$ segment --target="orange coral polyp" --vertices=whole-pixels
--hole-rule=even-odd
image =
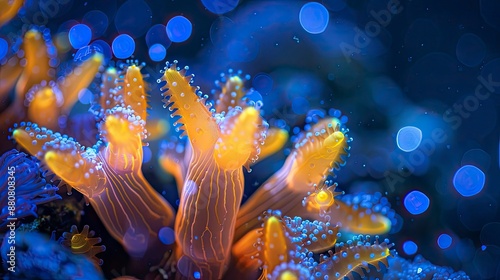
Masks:
[[[131,110],[118,107],[118,110],[112,109],[101,125],[101,134],[108,144],[103,153],[107,162],[114,170],[121,171],[125,171],[140,172],[140,167],[142,163],[143,156],[143,152],[142,148],[143,144],[141,140],[146,133],[144,128],[145,123],[139,116],[135,116]]]
[[[39,125],[53,129],[56,128],[58,119],[60,115],[59,109],[57,111],[58,103],[58,99],[55,93],[51,87],[46,86],[38,90],[34,94],[33,98],[28,107],[28,118],[34,122],[38,123]],[[41,114],[42,111],[45,114]]]
[[[221,135],[215,146],[214,156],[215,160],[220,167],[227,170],[241,168],[241,166],[246,164],[250,157],[256,146],[255,139],[255,135],[258,130],[257,124],[260,118],[258,110],[252,107],[246,107],[236,118],[229,131],[221,131]],[[247,169],[249,168],[247,164]]]
[[[103,192],[104,190],[104,175],[101,169],[97,168],[97,164],[83,158],[81,151],[61,151],[51,150],[45,153],[44,160],[47,165],[50,169],[67,183],[87,197],[90,198]]]
[[[125,78],[122,84],[121,83],[123,93],[122,93],[125,106],[130,106],[136,113],[141,119],[146,120],[147,116],[147,106],[148,108],[146,91],[147,89],[146,84],[143,79],[143,75],[141,73],[141,67],[134,65],[132,65],[126,68]]]
[[[242,200],[244,185],[242,166],[249,159],[257,155],[262,136],[262,121],[256,108],[247,108],[241,112],[237,112],[220,122],[220,127],[210,111],[203,98],[197,95],[196,89],[190,85],[191,77],[184,77],[185,70],[178,70],[175,63],[167,68],[162,79],[167,82],[164,102],[169,106],[173,116],[180,116],[179,122],[188,137],[192,150],[191,160],[187,170],[182,191],[175,227],[178,250],[178,258],[183,262],[187,262],[188,271],[182,271],[188,277],[199,271],[202,279],[221,279],[229,265],[236,218]],[[238,159],[238,149],[243,152]]]
[[[270,128],[267,133],[266,138],[264,145],[262,145],[258,161],[259,161],[275,153],[283,147],[287,141],[289,137],[288,138],[288,133],[286,130],[277,128]]]
[[[23,47],[25,54],[26,63],[24,69],[18,82],[16,85],[16,93],[19,99],[24,99],[25,94],[34,86],[44,81],[53,80],[54,72],[49,62],[51,58],[48,53],[46,42],[41,32],[33,29],[25,33],[23,43]]]
[[[0,9],[2,12],[0,15],[0,27],[9,22],[12,18],[16,16],[18,12],[23,5],[24,4],[24,0],[13,0],[15,1],[7,0],[1,0],[0,3]]]
[[[263,275],[267,275],[267,272],[272,272],[279,264],[284,262],[288,262],[289,258],[288,256],[290,248],[290,242],[286,231],[280,219],[274,216],[270,216],[272,217],[268,217],[264,223],[263,231],[262,244],[263,271]]]
[[[334,118],[328,118],[319,122],[299,139],[291,155],[287,158],[283,167],[264,183],[247,201],[239,211],[236,229],[236,238],[242,237],[246,232],[259,226],[257,218],[265,211],[269,209],[279,209],[285,216],[300,216],[307,215],[301,201],[314,189],[314,184],[320,184],[331,170],[344,162],[343,156],[347,155],[348,141],[338,120]]]
[[[244,95],[245,93],[243,89],[243,82],[239,76],[233,76],[228,78],[226,82],[224,83],[219,82],[219,86],[223,89],[218,95],[218,99],[216,102],[216,106],[215,108],[217,113],[228,113],[229,111],[237,106],[242,105],[240,100]]]
[[[178,116],[182,117],[177,122],[188,137],[193,149],[204,151],[211,150],[218,138],[219,130],[213,117],[206,105],[204,99],[196,94],[196,88],[190,86],[191,76],[185,77],[182,71],[178,71],[175,64],[165,70],[162,80],[168,83],[162,90],[168,89],[164,102],[171,106],[169,109],[174,117]]]
[[[353,272],[357,273],[364,276],[369,269],[369,265],[374,266],[380,272],[380,263],[384,263],[385,266],[388,267],[388,259],[391,255],[390,248],[392,245],[385,242],[378,243],[378,236],[373,244],[369,244],[369,237],[360,236],[354,239],[358,242],[336,247],[337,253],[329,252],[330,257],[322,256],[319,259],[324,259],[315,269],[317,278],[322,278],[328,275],[328,279],[346,279],[344,278],[354,279]]]
[[[363,234],[384,234],[389,232],[391,228],[391,223],[390,219],[381,214],[377,213],[366,213],[366,209],[360,207],[356,209],[347,205],[339,200],[338,207],[333,206],[329,214],[333,217],[338,217],[337,220],[341,225],[342,223],[342,228],[348,231]]]
[[[98,246],[93,246],[101,242],[101,237],[93,237],[95,233],[93,231],[89,231],[89,226],[87,225],[84,226],[82,232],[79,232],[76,226],[74,225],[70,228],[70,232],[64,232],[60,242],[65,246],[71,249],[74,254],[84,254],[89,257],[93,260],[95,264],[102,265],[103,261],[94,256],[99,253],[103,252],[107,249],[104,245]]]
[[[100,88],[101,92],[100,97],[100,104],[102,108],[102,114],[107,110],[114,108],[122,100],[118,93],[118,90],[116,89],[117,85],[118,74],[116,69],[112,67],[108,67],[102,75],[102,80]]]
[[[81,90],[87,88],[94,79],[100,68],[104,60],[104,56],[101,53],[97,52],[88,59],[74,69],[73,69],[71,73],[57,81],[58,86],[63,95],[64,95],[63,102],[60,109],[62,114],[67,115],[78,99],[78,96]]]
[[[146,262],[158,262],[161,258],[162,252],[159,248],[166,248],[158,238],[158,233],[162,227],[172,227],[174,222],[174,210],[151,186],[144,177],[141,170],[142,160],[142,141],[137,128],[140,118],[134,115],[132,111],[121,108],[117,108],[110,111],[113,115],[109,119],[108,126],[113,127],[113,118],[117,118],[115,122],[119,129],[110,128],[112,134],[116,131],[131,136],[136,135],[136,141],[121,142],[117,144],[108,143],[108,147],[98,146],[83,151],[82,146],[70,138],[32,124],[23,124],[13,132],[13,137],[32,154],[43,160],[56,175],[83,194],[95,210],[108,231],[115,239],[121,243],[132,257],[141,258]],[[114,161],[107,152],[114,145],[128,152],[136,148],[140,155],[136,153],[125,155],[128,161],[125,168]],[[108,133],[103,129],[106,125],[101,125],[101,135]]]
[[[296,144],[296,148],[294,156],[295,160],[292,167],[292,173],[288,178],[292,184],[299,188],[309,189],[314,184],[319,184],[324,177],[329,173],[334,165],[342,161],[341,157],[347,148],[347,140],[343,132],[339,131],[340,127],[338,119],[331,119],[331,121],[325,125],[320,132],[312,133]]]

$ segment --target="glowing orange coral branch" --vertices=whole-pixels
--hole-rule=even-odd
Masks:
[[[64,97],[60,106],[61,108],[61,113],[67,115],[75,103],[78,99],[78,95],[82,89],[87,88],[94,79],[97,73],[103,62],[104,58],[102,54],[96,53],[90,58],[85,61],[74,69],[73,68],[72,72],[65,77],[61,78],[57,81],[58,86]]]
[[[17,81],[23,70],[23,68],[19,65],[17,57],[11,57],[5,64],[0,66],[0,78],[1,76],[0,85],[0,102],[6,102],[5,98],[6,99],[10,90],[14,85]]]
[[[228,267],[230,258],[230,250],[233,238],[235,222],[243,194],[244,180],[241,166],[249,161],[258,154],[260,144],[263,140],[263,124],[258,114],[258,110],[252,107],[236,110],[218,124],[204,103],[204,99],[196,94],[196,89],[190,85],[191,77],[184,77],[184,70],[179,70],[175,64],[166,69],[162,79],[168,83],[163,89],[167,89],[164,100],[170,107],[173,116],[180,116],[179,122],[187,135],[192,148],[192,155],[185,179],[175,226],[179,260],[178,264],[179,270],[185,277],[190,277],[196,272],[204,279],[221,279]],[[235,153],[237,149],[241,149],[239,156]]]
[[[24,120],[26,116],[25,99],[28,92],[33,86],[39,84],[43,81],[47,82],[53,79],[55,72],[50,65],[50,60],[52,57],[48,52],[48,48],[47,44],[49,40],[38,30],[32,29],[25,33],[22,47],[25,54],[24,58],[21,60],[23,68],[15,87],[16,94],[12,104],[0,114],[0,130],[6,130],[11,127],[14,123]],[[9,84],[12,85],[12,81],[18,78],[11,75]],[[3,66],[1,71],[8,71],[10,68],[3,69],[7,66]],[[12,65],[12,70],[18,69]],[[15,70],[12,74],[15,74]]]
[[[350,279],[354,279],[353,272],[360,274],[362,276],[366,274],[365,271],[369,272],[370,268],[369,265],[374,266],[379,272],[380,268],[380,263],[384,263],[385,266],[388,267],[388,259],[391,255],[390,248],[392,245],[385,242],[379,243],[377,237],[374,243],[370,244],[369,237],[360,236],[354,240],[356,242],[341,246],[337,246],[335,255],[331,250],[328,256],[322,256],[319,258],[324,260],[315,268],[315,276],[321,279],[325,276],[328,276],[328,279],[335,279],[342,280],[346,277]]]
[[[265,158],[275,153],[279,150],[284,146],[288,139],[288,133],[286,130],[277,128],[269,128],[264,145],[262,145],[260,154],[259,155],[259,159],[256,161],[260,161]]]
[[[190,85],[192,76],[184,76],[185,70],[178,71],[175,63],[167,68],[162,78],[163,81],[167,81],[167,85],[162,90],[168,89],[165,102],[173,105],[170,109],[172,116],[180,116],[181,118],[177,123],[188,137],[194,150],[206,151],[212,149],[216,142],[219,134],[219,130],[215,120],[205,104],[205,99],[195,93],[197,89]]]
[[[184,179],[186,176],[188,167],[190,163],[192,154],[191,146],[180,143],[180,139],[176,137],[172,137],[170,141],[162,146],[161,154],[159,158],[159,162],[162,168],[173,176],[174,176],[177,186],[179,196],[181,196],[184,183]]]
[[[50,65],[50,61],[51,57],[48,53],[48,48],[44,36],[40,31],[32,29],[25,33],[23,43],[23,47],[25,54],[26,63],[22,74],[16,86],[16,91],[17,97],[21,100],[23,100],[26,93],[35,85],[39,84],[43,81],[47,81],[53,80],[55,72]]]
[[[217,113],[228,113],[229,111],[237,106],[241,106],[241,100],[245,93],[244,88],[243,82],[239,76],[228,77],[226,83],[218,82],[218,84],[222,89],[220,93],[215,93],[218,98],[215,109]]]
[[[0,27],[7,23],[9,21],[15,16],[16,16],[18,12],[23,5],[24,4],[24,0],[1,0],[0,3],[0,10],[2,10],[2,12],[0,15]]]
[[[37,85],[33,87],[27,95],[27,113],[28,119],[44,127],[51,129],[57,129],[59,126],[58,120],[61,115],[67,116],[78,99],[78,95],[81,90],[85,88],[91,83],[98,71],[103,61],[103,56],[97,53],[81,65],[77,67],[67,76],[59,79],[57,83],[52,82],[47,85]]]
[[[35,125],[23,125],[15,129],[13,133],[14,139],[31,153],[44,160],[48,167],[58,176],[86,196],[110,234],[123,245],[130,255],[134,257],[142,257],[146,261],[159,262],[161,252],[160,248],[164,247],[158,239],[158,232],[164,227],[173,226],[174,212],[170,205],[151,187],[144,177],[140,169],[142,162],[142,146],[143,122],[129,110],[119,107],[109,112],[106,123],[101,126],[101,132],[109,143],[107,147],[97,147],[84,150],[80,145],[72,139],[39,127]],[[120,138],[127,134],[130,139],[123,142]]]
[[[249,199],[242,207],[239,213],[236,228],[236,238],[240,238],[248,231],[255,228],[259,225],[257,218],[265,211],[269,209],[277,209],[281,210],[283,214],[288,216],[303,215],[302,199],[313,189],[313,184],[319,184],[333,167],[343,162],[342,156],[346,154],[347,146],[347,141],[340,129],[339,121],[336,119],[327,119],[315,125],[307,135],[298,141],[296,147],[291,156],[287,158],[283,167],[262,185]]]

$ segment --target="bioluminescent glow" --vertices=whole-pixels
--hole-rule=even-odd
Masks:
[[[272,90],[273,86],[273,80],[268,74],[264,73],[259,73],[253,78],[252,85],[256,90],[263,94],[267,94]]]
[[[141,162],[146,163],[148,163],[152,158],[152,152],[150,147],[148,146],[143,146],[143,161]]]
[[[471,33],[468,33],[461,36],[456,46],[456,55],[458,60],[463,64],[469,67],[474,67],[480,64],[484,58],[486,54],[486,47],[484,43],[481,38],[476,35]]]
[[[78,100],[83,104],[89,104],[91,103],[93,98],[93,94],[89,89],[85,88],[78,93]]]
[[[173,244],[175,241],[175,233],[173,229],[169,227],[164,227],[159,230],[158,237],[163,244],[168,245]]]
[[[401,128],[398,132],[396,138],[397,145],[399,149],[405,152],[410,152],[416,150],[420,144],[422,140],[422,132],[419,128],[412,126],[408,126]]]
[[[86,25],[84,24],[77,24],[71,28],[68,34],[69,38],[69,41],[71,45],[74,49],[79,49],[89,44],[90,41],[92,37],[92,32],[90,28]]]
[[[300,11],[299,16],[299,20],[301,25],[306,32],[313,34],[319,34],[325,31],[328,25],[329,21],[329,13],[327,9],[321,4],[316,2],[310,2],[303,5]]]
[[[161,61],[165,58],[166,54],[166,50],[164,46],[160,44],[153,44],[149,49],[149,55],[152,61]]]
[[[450,235],[446,234],[442,234],[438,237],[437,241],[438,245],[441,249],[446,249],[450,247],[452,243],[452,238]]]
[[[113,54],[118,58],[120,59],[124,59],[129,57],[134,53],[135,49],[135,43],[133,39],[133,38],[126,34],[121,34],[114,39],[112,45]]]
[[[418,249],[418,245],[414,242],[410,240],[409,240],[403,243],[403,251],[408,255],[412,255],[416,253]]]
[[[186,18],[182,16],[176,16],[171,19],[168,22],[166,26],[166,32],[170,40],[177,43],[186,41],[191,35],[192,31],[192,25],[190,21]]]
[[[418,215],[424,213],[429,207],[430,203],[430,199],[423,193],[415,190],[407,194],[404,199],[404,205],[408,212],[409,212],[414,215]]]
[[[471,165],[465,165],[458,170],[455,174],[453,180],[453,184],[455,188],[462,196],[467,197],[473,196],[479,193],[483,188],[485,183],[486,177],[483,171],[475,166]]]

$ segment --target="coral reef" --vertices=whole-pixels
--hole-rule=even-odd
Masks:
[[[150,3],[142,0],[106,3],[106,12],[93,2],[0,0],[0,227],[3,268],[1,279],[216,279],[265,280],[332,279],[448,279],[493,278],[498,272],[498,203],[485,186],[497,179],[487,174],[492,157],[476,146],[488,140],[495,124],[479,132],[465,120],[495,120],[497,110],[489,96],[478,94],[478,87],[495,93],[498,60],[486,63],[487,45],[472,33],[462,34],[456,46],[439,45],[434,29],[431,9],[400,35],[387,25],[404,10],[405,20],[414,18],[415,3],[331,1],[201,1],[197,7],[184,1]],[[464,96],[462,104],[454,104],[436,119],[446,102],[440,93],[454,88],[457,79],[434,83],[435,73],[454,73],[461,78],[478,66],[480,70],[475,95]],[[480,15],[487,24],[500,26],[491,16],[500,6],[481,0]],[[461,126],[466,126],[468,151],[458,160],[456,144]],[[161,24],[150,25],[168,9],[169,17],[177,7],[182,13]],[[392,60],[386,60],[389,49],[403,58],[408,71]],[[407,82],[399,84],[384,73],[388,68],[396,69],[394,77],[405,75]],[[423,103],[407,97],[413,92],[417,96],[439,92]],[[458,67],[443,49],[454,49],[457,60],[469,68]],[[200,42],[183,43],[204,29]],[[164,61],[170,44],[168,62],[154,68],[150,62]],[[86,15],[76,20],[67,12],[77,10]],[[489,110],[485,117],[471,114],[480,109]],[[182,66],[170,57],[179,57],[191,66]],[[452,210],[461,222],[448,222]],[[472,92],[473,83],[466,82],[463,92]],[[358,23],[368,17],[368,21],[363,32]],[[209,29],[201,19],[212,16]],[[458,164],[454,177],[446,178]],[[459,32],[468,29],[460,22]],[[442,158],[434,163],[430,157]]]

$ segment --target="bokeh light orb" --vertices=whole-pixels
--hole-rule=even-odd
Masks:
[[[500,10],[500,2],[495,0],[480,0],[479,3],[480,7],[480,11],[482,19],[488,24],[498,30],[500,30],[500,17],[498,17],[498,13]]]
[[[252,85],[254,89],[255,87],[255,89],[263,94],[267,94],[272,91],[273,85],[273,80],[268,74],[264,73],[259,73],[253,78]]]
[[[103,12],[99,10],[93,10],[86,13],[82,20],[82,22],[91,28],[93,34],[92,38],[97,38],[105,34],[109,24],[109,20],[107,15]]]
[[[186,18],[183,16],[176,16],[171,19],[168,22],[166,26],[166,31],[169,39],[173,42],[179,43],[182,42],[186,41],[191,35],[192,31],[192,25],[190,21]]]
[[[129,57],[134,53],[135,49],[135,43],[132,37],[126,34],[121,34],[114,39],[112,45],[112,49],[113,53],[116,57],[120,59],[124,59]]]
[[[8,44],[6,40],[2,38],[0,38],[0,60],[4,58],[6,55],[8,51]]]
[[[147,163],[151,160],[153,155],[150,147],[148,146],[143,146],[143,161],[141,162],[146,163]]]
[[[161,61],[165,58],[166,54],[166,50],[164,46],[160,44],[153,44],[149,49],[149,55],[151,59],[151,60],[156,61],[156,62]]]
[[[230,32],[234,26],[234,22],[229,18],[225,16],[220,16],[213,21],[210,30],[210,39],[214,46],[219,48],[225,48],[230,37]]]
[[[164,46],[167,50],[171,43],[172,43],[168,37],[166,31],[166,26],[162,24],[156,24],[151,27],[148,31],[145,37],[146,43],[148,47],[150,47],[155,44],[160,44]]]
[[[414,215],[418,215],[423,213],[429,208],[430,204],[430,200],[424,193],[415,190],[407,194],[404,199],[404,205],[408,212]]]
[[[462,196],[467,197],[473,196],[479,193],[483,188],[485,183],[486,177],[484,172],[480,169],[475,166],[471,165],[465,165],[458,170],[455,174],[453,180],[453,184],[455,188]]]
[[[151,25],[152,21],[152,11],[149,5],[145,1],[141,0],[128,0],[119,8],[115,16],[114,20],[116,28],[119,33],[125,33],[130,35],[135,38],[137,38],[145,34],[148,30]]]
[[[105,63],[108,63],[112,57],[112,50],[108,43],[102,40],[97,40],[93,42],[90,45],[91,48],[100,53],[104,56],[104,59]]]
[[[79,49],[89,44],[90,41],[92,37],[92,32],[90,28],[86,25],[84,24],[77,24],[71,28],[68,34],[70,45],[75,49]]]
[[[403,151],[406,152],[410,152],[416,150],[420,144],[422,140],[422,132],[419,128],[412,126],[407,126],[402,128],[398,131],[398,132],[396,136],[396,140],[398,148]]]
[[[93,94],[89,89],[85,88],[81,90],[80,91],[78,94],[78,100],[83,104],[89,104],[92,102],[93,98]]]
[[[438,245],[441,249],[446,249],[450,247],[452,243],[452,238],[450,235],[446,234],[442,234],[438,237],[437,241]]]
[[[476,35],[471,33],[468,33],[461,36],[456,46],[456,55],[458,60],[463,64],[469,67],[473,67],[478,66],[482,62],[486,55],[486,47],[484,43],[481,38]]]
[[[175,233],[173,229],[169,227],[164,227],[160,229],[158,233],[158,237],[161,242],[166,245],[170,245],[174,243],[175,241]]]
[[[303,5],[299,13],[299,20],[301,25],[303,29],[309,33],[314,34],[319,34],[325,31],[328,25],[329,21],[329,13],[327,9],[322,4],[315,2],[310,2]]]
[[[202,4],[204,5],[206,9],[215,14],[219,15],[232,11],[238,5],[239,1],[240,0],[201,0]]]
[[[412,255],[416,253],[418,249],[418,245],[414,242],[410,240],[403,242],[403,251],[408,255]]]

